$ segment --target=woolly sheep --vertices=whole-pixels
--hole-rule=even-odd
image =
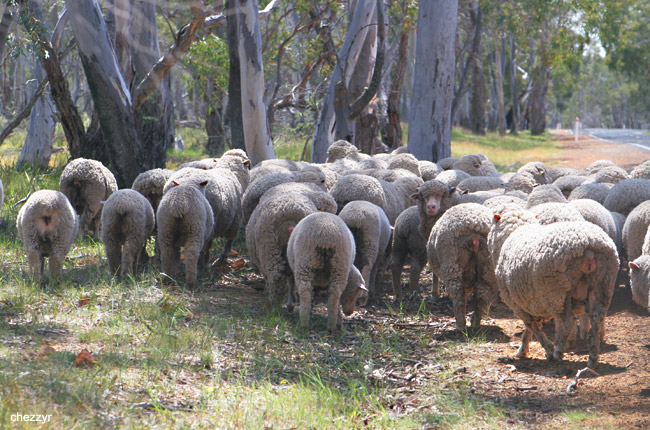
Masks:
[[[411,154],[407,153],[403,153],[401,154],[397,154],[390,158],[387,168],[390,169],[401,169],[406,170],[419,177],[421,177],[421,173],[418,159]]]
[[[188,167],[200,169],[204,170],[208,170],[216,167],[217,163],[217,158],[207,158],[205,159],[192,161],[180,164],[178,167],[178,170]]]
[[[444,171],[437,175],[435,179],[444,183],[450,187],[456,187],[460,182],[471,177],[469,174],[461,170],[451,169]]]
[[[196,284],[199,257],[203,250],[209,246],[212,235],[214,219],[211,207],[205,196],[205,188],[207,181],[197,185],[174,185],[165,192],[156,213],[156,218],[158,225],[157,241],[160,247],[162,271],[171,278],[175,280],[180,264],[180,248],[184,248],[184,261],[187,287],[193,288]]]
[[[423,183],[422,179],[415,177],[407,177],[401,178],[392,183],[377,179],[368,176],[356,174],[342,176],[337,182],[330,192],[336,201],[340,211],[349,202],[355,200],[364,200],[375,204],[382,208],[393,225],[399,213],[413,204],[411,197]]]
[[[453,165],[460,159],[456,157],[448,157],[440,160],[437,160],[436,164],[442,169],[444,170],[448,170],[453,169]]]
[[[630,283],[633,301],[648,310],[650,310],[649,292],[650,284],[650,255],[644,254],[629,262],[630,274]]]
[[[420,274],[427,262],[426,249],[427,240],[433,226],[443,213],[452,206],[460,202],[460,198],[454,188],[450,188],[440,181],[434,180],[428,180],[410,197],[416,201],[417,206],[408,208],[400,214],[396,221],[393,237],[391,269],[394,294],[400,301],[403,297],[401,285],[401,274],[406,260],[410,255],[409,294],[414,294],[418,289]],[[434,289],[433,294],[437,297],[439,293],[437,279],[433,279],[433,285]]]
[[[566,203],[567,201],[559,187],[553,184],[548,184],[535,187],[530,193],[527,200],[527,207],[530,208],[540,204],[553,202],[562,203]]]
[[[543,162],[529,162],[524,165],[518,169],[518,173],[526,173],[531,174],[536,183],[540,185],[550,184],[552,182],[551,178],[548,174],[547,170]]]
[[[371,158],[366,154],[361,153],[357,147],[348,142],[344,140],[338,140],[330,145],[327,150],[327,156],[326,163],[332,163],[339,160],[346,158],[353,161],[360,162],[361,160]]]
[[[568,198],[573,190],[585,182],[587,178],[583,176],[571,175],[566,175],[559,178],[553,182],[553,185],[557,186],[561,191],[565,198]]]
[[[444,170],[435,163],[427,160],[419,160],[418,162],[422,178],[425,181],[433,179],[440,173]]]
[[[62,192],[51,190],[40,190],[32,194],[18,213],[16,224],[19,237],[23,244],[27,257],[32,277],[36,282],[40,281],[42,274],[44,257],[50,257],[48,262],[51,279],[56,279],[60,277],[62,265],[64,259],[77,234],[78,224],[77,216],[67,197]]]
[[[630,173],[630,178],[645,179],[650,179],[650,160],[646,160],[641,163],[632,169]]]
[[[263,166],[257,165],[250,170],[250,183],[257,181],[261,178],[269,174],[276,173],[292,174],[292,171],[284,167],[279,166],[275,165],[267,165]]]
[[[597,160],[589,165],[585,170],[589,176],[596,173],[600,170],[606,167],[615,166],[615,162],[614,164],[611,160]]]
[[[553,183],[554,182],[561,177],[570,175],[573,176],[587,176],[585,171],[573,168],[555,168],[547,171],[548,175]]]
[[[149,170],[139,174],[134,181],[131,188],[146,197],[155,212],[157,209],[163,194],[164,185],[174,172],[170,169],[155,169]]]
[[[607,166],[600,169],[586,179],[585,183],[589,183],[593,182],[598,183],[608,183],[615,184],[623,180],[631,178],[625,170],[618,166]]]
[[[291,173],[274,173],[266,175],[262,179],[251,182],[250,186],[246,190],[242,198],[241,206],[242,210],[242,223],[246,225],[253,211],[264,193],[277,185],[285,183],[295,182],[302,183],[302,182],[313,183],[324,191],[327,191],[326,185],[326,178],[321,170],[307,170],[295,171]]]
[[[293,275],[294,284],[300,300],[300,325],[307,328],[310,318],[314,286],[326,286],[328,290],[327,310],[328,314],[328,328],[331,333],[342,328],[341,306],[345,315],[350,315],[354,310],[356,302],[362,292],[366,290],[361,274],[353,264],[355,256],[355,243],[351,232],[340,217],[327,213],[314,213],[301,220],[295,227],[289,239],[287,247],[287,256]]]
[[[66,196],[79,216],[79,227],[82,234],[90,232],[99,239],[99,233],[102,204],[118,187],[114,176],[101,162],[83,158],[78,158],[69,162],[64,169],[60,177],[59,188]]]
[[[616,246],[620,256],[623,254],[623,228],[626,220],[626,216],[617,212],[613,212],[609,211],[614,221],[616,228],[616,238],[615,240]]]
[[[388,161],[383,159],[372,156],[371,158],[360,161],[360,166],[362,170],[369,169],[388,169]]]
[[[583,184],[575,188],[571,193],[568,198],[568,200],[585,199],[590,199],[596,201],[601,204],[604,204],[606,198],[614,184],[592,183],[583,183]]]
[[[529,194],[539,183],[535,181],[533,175],[526,173],[517,173],[511,177],[509,181],[505,184],[505,192],[516,191],[521,191],[525,193],[525,194]]]
[[[588,199],[576,199],[578,200],[573,200],[568,203],[569,207],[575,208],[582,216],[585,220],[594,224],[602,228],[605,233],[616,243],[617,235],[617,231],[616,224],[611,212],[606,209],[596,201]]]
[[[411,171],[403,169],[366,169],[364,170],[350,170],[343,173],[343,175],[356,174],[361,174],[369,176],[389,182],[394,182],[398,179],[404,177],[420,177],[413,174]]]
[[[470,154],[462,157],[453,164],[453,169],[464,171],[472,176],[494,176],[499,177],[500,175],[493,163],[483,154]]]
[[[504,188],[505,184],[500,177],[494,176],[475,176],[466,179],[460,182],[457,186],[459,191],[467,191],[471,193],[479,191],[487,191],[502,188]]]
[[[121,278],[136,271],[140,256],[145,246],[147,238],[154,232],[154,211],[149,201],[137,191],[130,189],[122,189],[115,192],[110,196],[104,205],[101,217],[101,239],[104,244],[110,270],[113,275],[117,273]]]
[[[313,202],[318,199],[322,207],[328,206],[335,212],[337,204],[330,195],[321,191],[303,193],[295,191],[273,192],[277,188],[284,187],[289,184],[281,184],[266,192],[253,212],[246,227],[246,243],[251,261],[265,277],[265,289],[268,295],[269,302],[274,305],[279,305],[283,297],[287,297],[287,283],[291,275],[291,271],[286,256],[286,249],[291,233],[297,224],[306,216],[317,212],[320,208]],[[324,204],[325,200],[329,200],[329,205]],[[308,185],[306,184],[292,184],[296,185]]]
[[[544,225],[553,223],[569,221],[584,221],[584,219],[580,212],[574,207],[570,206],[565,203],[551,202],[547,203],[543,203],[528,209],[534,214],[535,214],[539,223]]]
[[[627,215],[637,206],[644,201],[650,200],[650,180],[642,179],[626,179],[614,185],[611,189],[603,204],[608,210],[621,213]]]
[[[391,237],[391,227],[388,218],[380,207],[367,201],[352,201],[345,205],[339,215],[353,234],[356,250],[354,264],[361,273],[368,291],[368,299],[373,301],[375,293],[375,280],[377,271],[385,256]]]
[[[627,217],[622,230],[623,246],[628,260],[631,261],[635,260],[642,255],[642,249],[650,223],[650,201],[645,201],[632,210]]]
[[[329,194],[323,191],[321,187],[311,183],[300,183],[290,182],[277,185],[267,191],[260,200],[267,198],[273,198],[277,196],[282,196],[291,193],[299,193],[309,198],[312,203],[316,206],[317,210],[322,212],[337,213],[337,205],[333,197]],[[252,217],[252,213],[248,221],[251,222]]]
[[[493,209],[501,205],[515,205],[521,208],[525,207],[526,201],[518,197],[510,195],[501,195],[494,197],[490,198],[483,202],[483,205],[489,208]]]
[[[453,207],[446,211],[435,224],[428,239],[427,248],[428,261],[433,273],[442,281],[453,303],[457,331],[463,331],[466,327],[466,314],[467,296],[473,296],[475,308],[471,323],[473,329],[479,329],[483,312],[495,298],[496,284],[493,265],[487,246],[487,236],[490,230],[493,212],[489,209],[476,203],[465,203]]]
[[[544,226],[537,224],[533,214],[525,210],[497,209],[488,238],[488,243],[493,261],[501,298],[525,324],[526,328],[522,337],[522,344],[515,356],[522,358],[526,356],[531,335],[535,334],[545,350],[548,359],[561,359],[569,333],[575,326],[574,317],[587,311],[591,323],[588,367],[593,368],[598,360],[604,318],[612,297],[618,269],[618,257],[614,243],[600,228],[589,222],[560,222]],[[553,318],[558,322],[554,345],[541,330],[541,322]]]

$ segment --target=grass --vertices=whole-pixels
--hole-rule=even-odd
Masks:
[[[265,307],[264,295],[250,287],[260,282],[259,276],[249,268],[233,269],[222,277],[213,269],[194,292],[178,287],[162,288],[157,266],[148,266],[140,277],[119,282],[109,275],[102,245],[86,238],[73,246],[65,262],[63,279],[55,285],[31,283],[26,275],[27,263],[15,230],[17,203],[35,189],[58,188],[58,179],[66,157],[62,151],[47,170],[15,171],[11,156],[0,164],[0,175],[6,191],[0,235],[0,428],[34,428],[33,423],[12,421],[14,414],[49,414],[52,418],[38,428],[264,428],[335,429],[498,428],[518,413],[475,393],[472,375],[481,370],[480,349],[490,342],[485,335],[445,339],[448,329],[441,322],[450,317],[434,312],[424,301],[403,307],[387,300],[365,316],[361,314],[347,320],[345,334],[332,336],[328,334],[322,296],[313,314],[311,331],[297,330],[297,315]],[[547,137],[508,140],[509,149],[500,148],[494,135],[479,139],[455,130],[453,151],[483,152],[492,158],[499,153],[553,151]],[[169,153],[169,167],[206,156],[201,150],[202,130],[181,129],[187,150]],[[300,158],[306,136],[288,129],[277,142],[276,152],[283,157]],[[74,359],[85,348],[98,360],[93,367],[74,367]],[[15,134],[5,147],[16,150],[21,138]],[[245,256],[243,233],[235,243],[235,249]],[[566,420],[579,425],[580,417],[566,415]],[[510,163],[505,155],[497,163],[504,167]],[[213,245],[214,255],[221,244]]]

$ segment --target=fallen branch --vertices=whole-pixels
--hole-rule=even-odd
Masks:
[[[160,403],[143,402],[141,403],[136,403],[131,406],[134,408],[141,408],[149,410],[161,410],[177,411],[192,412],[196,411],[192,408],[179,406],[168,405]]]
[[[573,391],[577,389],[578,381],[578,380],[584,372],[589,372],[596,376],[600,376],[599,374],[592,369],[588,367],[585,367],[577,372],[576,376],[572,382],[568,385],[567,389],[567,393],[571,393]]]
[[[12,207],[15,207],[26,202],[32,194],[33,190],[30,190],[30,191],[27,196],[19,201],[12,205]]]

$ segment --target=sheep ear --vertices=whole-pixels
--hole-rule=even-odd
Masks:
[[[469,193],[469,190],[465,190],[460,193],[461,195],[465,195]]]
[[[250,166],[251,165],[251,161],[247,159],[248,160],[246,160],[242,163],[246,166]]]
[[[640,269],[640,268],[637,264],[633,262],[629,262],[629,268],[634,271],[639,271]]]
[[[174,186],[178,186],[180,185],[177,181],[173,180],[172,183]]]
[[[203,170],[208,170],[206,167],[202,167]]]
[[[207,186],[208,182],[207,180],[205,181],[204,181],[200,183],[199,182],[199,186],[203,187]]]
[[[368,292],[368,291],[367,287],[363,284],[362,283],[359,287],[359,289],[363,290],[364,291]]]
[[[457,190],[456,187],[450,187],[449,190],[449,194],[452,194]]]
[[[414,200],[418,200],[418,193],[415,193],[411,195],[411,198]]]
[[[500,221],[501,217],[499,214],[494,214],[494,221],[496,222]]]

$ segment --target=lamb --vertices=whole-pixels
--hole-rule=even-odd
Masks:
[[[649,292],[650,284],[650,255],[644,254],[629,262],[630,274],[630,285],[634,302],[648,310],[650,310]]]
[[[544,185],[541,185],[534,188],[529,195],[527,201],[527,207],[530,208],[540,204],[553,202],[562,203],[566,203],[567,201],[559,187],[553,184],[548,184]]]
[[[77,158],[68,163],[62,172],[59,185],[60,191],[64,193],[80,218],[79,223],[81,233],[86,234],[90,231],[95,238],[99,238],[99,233],[102,204],[118,187],[115,178],[111,172],[99,161],[81,158]]]
[[[327,310],[328,314],[328,328],[331,333],[342,328],[341,306],[345,315],[350,315],[354,310],[356,302],[362,292],[366,290],[361,274],[353,264],[355,256],[355,245],[353,235],[340,217],[328,213],[314,213],[301,220],[295,227],[290,237],[287,247],[287,256],[300,302],[300,325],[306,328],[309,324],[314,286],[328,286]],[[292,295],[290,286],[288,295]]]
[[[19,237],[23,243],[27,256],[32,278],[36,282],[40,282],[43,270],[43,263],[44,257],[48,257],[50,276],[52,280],[60,278],[62,263],[76,236],[78,227],[78,221],[76,213],[66,196],[62,192],[51,190],[40,190],[32,194],[18,213],[16,224]]]
[[[584,183],[588,179],[584,176],[570,175],[566,175],[559,178],[553,182],[561,191],[565,198],[568,198],[573,190]]]
[[[476,203],[464,203],[451,208],[444,213],[433,227],[427,245],[428,260],[433,273],[443,282],[453,303],[457,331],[464,331],[466,327],[466,306],[467,296],[473,295],[475,308],[471,323],[472,329],[479,329],[483,312],[495,298],[495,294],[497,284],[494,274],[494,267],[487,246],[487,236],[490,230],[493,212],[489,209]]]
[[[644,201],[650,200],[650,180],[644,179],[626,179],[614,185],[611,189],[603,204],[607,209],[614,212],[618,212],[624,215],[628,215],[634,208]]]
[[[575,316],[587,311],[591,325],[589,336],[590,344],[588,366],[593,369],[598,360],[603,322],[613,294],[615,281],[618,271],[618,257],[614,243],[600,228],[588,222],[561,222],[543,226],[538,224],[533,214],[524,210],[498,208],[488,238],[488,244],[495,267],[495,272],[501,298],[525,324],[526,328],[522,337],[522,344],[515,356],[522,358],[526,356],[531,335],[535,334],[545,350],[547,359],[561,359],[569,333],[573,328]],[[541,330],[541,322],[553,318],[559,322],[554,345]]]
[[[647,236],[648,226],[650,226],[650,201],[645,201],[637,206],[627,217],[622,229],[623,247],[629,261],[633,261],[642,255],[642,250],[645,239]]]
[[[164,194],[156,213],[158,228],[157,241],[160,247],[162,271],[171,279],[175,279],[180,265],[180,247],[184,248],[184,260],[187,286],[192,289],[196,283],[199,257],[202,251],[209,246],[212,235],[214,220],[213,213],[209,203],[205,196],[205,188],[209,183],[205,181],[196,185],[178,185],[174,183]]]
[[[330,192],[336,201],[340,211],[349,202],[355,200],[363,200],[368,201],[377,205],[384,210],[392,225],[400,213],[413,204],[411,197],[423,183],[422,179],[415,177],[407,177],[401,178],[392,183],[377,179],[368,176],[356,174],[342,176],[337,182]]]
[[[375,294],[375,281],[378,268],[383,261],[391,238],[391,227],[388,218],[380,207],[372,203],[364,201],[352,201],[344,206],[339,215],[353,234],[356,250],[354,264],[361,273],[368,291],[368,299],[373,301]]]
[[[308,215],[318,212],[319,208],[315,201],[318,201],[321,207],[329,206],[334,213],[336,209],[336,203],[330,195],[321,191],[306,193],[294,191],[273,192],[277,188],[284,187],[290,184],[282,184],[266,192],[253,212],[246,227],[246,243],[251,262],[255,265],[264,276],[269,302],[273,305],[279,305],[283,297],[287,297],[287,283],[292,273],[286,257],[286,249],[289,237],[297,224]]]
[[[139,174],[134,181],[131,188],[145,196],[155,212],[157,209],[163,194],[164,185],[174,172],[170,169],[155,169],[149,170]]]
[[[322,171],[314,169],[309,169],[288,173],[272,173],[264,176],[263,179],[251,182],[251,184],[246,190],[242,198],[241,206],[242,210],[242,221],[245,226],[248,222],[250,216],[257,205],[260,199],[265,192],[279,184],[293,182],[301,182],[312,183],[316,185],[324,191],[327,191],[326,185],[326,178]]]
[[[471,193],[479,191],[487,191],[491,190],[504,188],[505,184],[501,178],[497,176],[475,176],[466,179],[460,182],[457,186],[459,191],[467,191]]]
[[[444,170],[435,163],[425,160],[419,160],[418,162],[421,174],[423,180],[426,181],[433,179],[440,173]]]
[[[571,193],[568,198],[568,200],[583,199],[591,199],[603,205],[609,193],[614,184],[592,183],[583,183],[583,184],[575,188]]]
[[[650,179],[650,160],[645,160],[631,170],[630,174],[630,178],[645,179]]]
[[[472,177],[467,173],[461,170],[450,169],[444,171],[437,175],[435,179],[444,183],[450,187],[455,187],[464,180]]]
[[[453,164],[453,169],[464,171],[472,176],[492,176],[499,177],[500,175],[493,163],[483,154],[470,154],[462,157]]]
[[[540,185],[550,184],[552,181],[543,162],[529,162],[518,169],[518,173],[527,173],[533,176],[533,180]]]
[[[460,202],[460,198],[454,188],[450,188],[440,181],[431,180],[424,183],[411,197],[417,202],[417,206],[408,208],[400,214],[396,221],[393,236],[391,269],[393,288],[394,293],[397,299],[402,300],[401,275],[406,260],[410,255],[409,291],[412,296],[418,290],[419,276],[427,261],[426,246],[428,237],[434,225],[443,213],[452,206]],[[433,294],[437,297],[439,293],[437,279],[433,279],[433,285],[434,289]]]
[[[137,191],[130,189],[122,189],[113,193],[106,202],[102,211],[101,220],[101,230],[102,242],[104,243],[110,271],[112,274],[119,273],[120,278],[136,272],[140,256],[145,247],[147,238],[154,232],[154,211],[149,201]]]

